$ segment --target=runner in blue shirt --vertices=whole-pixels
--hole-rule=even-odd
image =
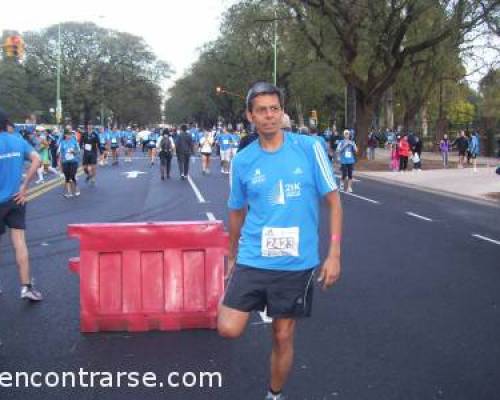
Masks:
[[[79,197],[80,192],[77,186],[76,177],[80,152],[80,146],[72,136],[71,131],[65,128],[63,139],[60,143],[58,152],[62,171],[65,177],[65,190],[64,197],[69,198],[74,196]]]
[[[156,151],[157,141],[159,140],[160,136],[156,131],[152,131],[154,132],[151,132],[147,140],[146,147],[147,145],[148,151],[148,156],[152,167],[154,164],[155,159],[156,155]]]
[[[342,211],[339,196],[330,164],[322,145],[313,138],[283,132],[280,128],[283,115],[283,98],[281,92],[276,86],[263,82],[257,82],[250,90],[247,96],[247,119],[255,125],[259,138],[238,153],[233,161],[230,178],[231,188],[228,202],[230,241],[227,288],[218,315],[218,330],[223,337],[236,338],[242,334],[247,324],[250,311],[267,309],[267,314],[273,318],[273,343],[270,385],[266,399],[283,400],[281,392],[292,365],[294,332],[296,319],[310,316],[313,284],[313,272],[319,265],[319,208],[321,199],[325,199],[330,209],[329,225],[331,234],[329,254],[319,270],[319,280],[325,289],[333,284],[340,276],[340,245],[342,221]]]
[[[99,144],[100,158],[99,163],[102,167],[106,164],[107,164],[109,144],[109,135],[108,131],[101,127],[98,134],[99,138]]]
[[[356,163],[355,155],[357,151],[357,147],[355,143],[352,139],[352,134],[347,128],[344,132],[344,139],[340,141],[337,147],[337,152],[338,152],[341,165],[343,188],[346,192],[352,193],[352,186],[353,172],[355,161]]]
[[[238,150],[240,142],[241,139],[239,134],[236,131],[231,134],[231,147],[232,145],[231,151],[232,149],[231,160],[232,160],[236,154]]]
[[[221,167],[221,173],[225,174],[229,174],[229,166],[231,161],[232,155],[232,142],[233,138],[231,134],[227,131],[227,128],[224,128],[222,132],[217,137],[217,141],[220,149]]]
[[[127,129],[124,133],[123,138],[123,140],[125,148],[125,157],[124,161],[127,162],[131,162],[132,160],[132,152],[134,148],[135,137],[134,133],[131,129]]]
[[[21,136],[14,134],[14,126],[10,122],[6,114],[0,109],[0,239],[9,227],[12,242],[14,247],[21,284],[21,298],[36,301],[42,300],[42,294],[33,288],[28,251],[25,238],[26,221],[25,223],[28,184],[33,178],[41,163],[37,153]],[[26,159],[32,162],[23,181],[24,163]]]
[[[112,165],[118,165],[119,149],[120,147],[121,137],[117,127],[114,127],[109,136],[109,140],[112,156]]]

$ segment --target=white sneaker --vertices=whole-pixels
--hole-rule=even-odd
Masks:
[[[348,193],[352,193],[353,191],[351,187],[348,188]]]
[[[31,286],[32,287],[25,286],[23,285],[21,289],[21,299],[26,299],[32,301],[41,301],[43,298],[42,294]]]
[[[78,197],[79,195],[80,197],[80,193],[81,194],[79,190],[77,190],[76,192],[75,190],[74,196]]]
[[[35,184],[40,184],[44,183],[44,179],[39,179],[35,181]]]
[[[65,193],[62,195],[66,198],[70,198],[73,197],[73,194],[71,193]]]

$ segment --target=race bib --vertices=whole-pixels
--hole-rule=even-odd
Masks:
[[[223,140],[223,144],[226,145],[230,144],[229,143],[229,141],[227,140]]]
[[[86,151],[91,151],[92,149],[92,145],[90,144],[86,144],[85,143],[84,148]]]
[[[149,144],[151,145],[155,145],[157,143],[153,140],[150,140]]]
[[[116,144],[117,143],[117,139],[115,138],[114,137],[111,141],[112,144]]]
[[[66,161],[70,161],[74,160],[75,157],[73,153],[71,152],[66,152],[66,156],[65,157]]]
[[[299,227],[281,228],[264,227],[262,232],[261,253],[263,257],[271,257],[288,256],[299,257]]]
[[[352,158],[352,152],[350,151],[345,151],[345,158]]]

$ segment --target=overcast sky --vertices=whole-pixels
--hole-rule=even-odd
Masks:
[[[197,60],[200,46],[217,37],[223,13],[235,0],[139,0],[132,3],[114,0],[85,0],[81,1],[43,0],[25,0],[19,3],[21,9],[17,8],[8,13],[0,12],[0,34],[4,29],[23,31],[42,29],[59,22],[76,21],[91,21],[105,28],[128,32],[144,38],[158,57],[171,65],[176,72],[172,79],[180,77],[191,64]]]

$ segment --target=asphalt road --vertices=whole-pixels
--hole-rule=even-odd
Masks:
[[[500,209],[363,180],[355,183],[355,196],[342,194],[345,221],[343,238],[342,279],[329,292],[315,291],[313,318],[299,323],[296,341],[295,367],[285,390],[290,399],[407,400],[441,399],[494,400],[499,398],[500,388],[500,237]],[[57,187],[31,201],[28,210],[28,240],[36,283],[47,298],[40,304],[29,304],[20,300],[14,257],[7,237],[2,237],[0,268],[0,336],[4,344],[0,349],[0,383],[7,383],[5,372],[78,372],[81,367],[86,372],[152,371],[166,385],[161,388],[70,388],[0,388],[0,399],[161,399],[263,399],[267,386],[270,325],[258,314],[254,315],[244,336],[236,341],[222,340],[215,332],[205,330],[172,332],[80,334],[79,329],[79,279],[68,268],[68,258],[78,255],[78,242],[67,238],[66,228],[69,223],[222,219],[227,224],[227,176],[220,175],[216,159],[210,176],[202,176],[198,159],[192,165],[192,184],[178,179],[175,158],[173,178],[162,183],[157,166],[151,169],[146,160],[137,158],[130,164],[99,168],[97,186],[91,189],[82,182],[82,197],[68,200],[62,197],[62,189]],[[220,372],[223,387],[168,388],[166,383],[168,374],[175,371],[182,373]],[[325,254],[328,241],[323,213],[321,253]],[[140,171],[136,178],[126,176],[129,171]]]

